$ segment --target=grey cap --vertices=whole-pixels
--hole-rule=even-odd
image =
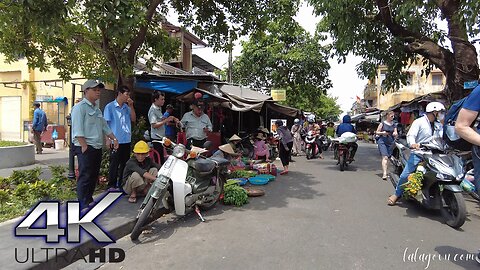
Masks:
[[[98,87],[103,88],[105,87],[103,83],[101,81],[97,80],[89,79],[91,80],[88,80],[82,85],[81,90],[84,91],[88,89]]]

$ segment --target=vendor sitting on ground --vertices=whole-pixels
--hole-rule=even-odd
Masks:
[[[231,161],[239,157],[239,154],[234,151],[230,144],[225,144],[220,146],[219,145],[219,150],[218,150],[212,155],[212,159],[214,157],[218,157],[226,159],[230,161]]]
[[[161,166],[153,161],[148,157],[149,147],[145,141],[140,141],[135,144],[133,151],[134,156],[127,161],[124,171],[123,178],[124,183],[123,188],[126,193],[130,195],[128,201],[132,203],[136,202],[137,195],[142,196],[146,195],[151,185],[156,180],[157,173]]]
[[[269,150],[264,140],[265,140],[265,137],[261,134],[263,133],[259,133],[256,138],[256,140],[254,146],[255,159],[258,160],[268,160],[269,158]]]
[[[238,135],[234,134],[230,139],[229,137],[228,143],[232,148],[236,153],[238,151],[237,146],[241,141],[242,140]]]

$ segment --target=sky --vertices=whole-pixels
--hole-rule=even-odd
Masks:
[[[360,80],[355,70],[355,66],[363,59],[355,56],[348,56],[345,63],[341,64],[337,63],[336,59],[330,59],[329,61],[331,68],[329,72],[329,77],[332,82],[333,87],[327,91],[330,96],[338,98],[337,102],[343,111],[345,112],[349,111],[356,99],[356,95],[363,99],[363,90],[368,80]],[[228,53],[214,53],[212,48],[206,48],[194,48],[192,53],[196,54],[220,69],[226,68],[228,64]],[[302,27],[312,34],[315,32],[316,23],[320,20],[313,13],[313,8],[310,6],[303,3],[295,19]],[[234,59],[241,54],[241,47],[237,40],[232,54]],[[177,25],[180,25],[177,20],[177,16],[170,12],[167,17],[170,22]]]

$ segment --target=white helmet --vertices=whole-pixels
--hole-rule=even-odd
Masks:
[[[312,114],[311,114],[307,116],[307,120],[310,124],[311,123],[315,122],[315,116]]]
[[[442,103],[438,102],[430,102],[426,107],[426,112],[428,113],[436,111],[443,111],[445,110],[445,106]]]
[[[300,121],[297,117],[294,121],[295,124],[298,124]]]

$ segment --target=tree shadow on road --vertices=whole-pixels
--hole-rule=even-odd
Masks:
[[[439,246],[435,248],[435,249],[442,259],[446,259],[456,265],[465,269],[478,269],[479,265],[475,260],[476,253],[472,253],[468,251],[463,249],[450,246]]]

